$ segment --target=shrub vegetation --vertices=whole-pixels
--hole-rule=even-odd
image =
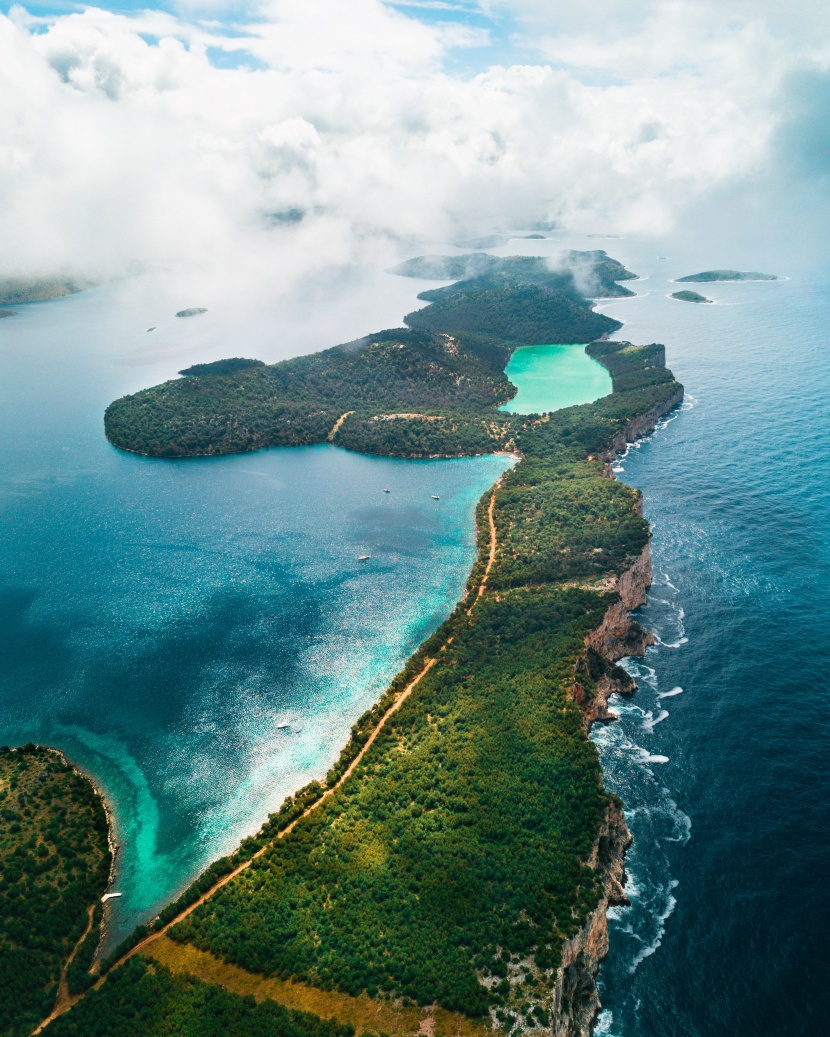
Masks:
[[[54,751],[30,745],[17,749],[0,748],[0,1033],[5,1037],[26,1036],[53,1007],[62,968],[86,928],[89,908],[97,903],[107,884],[111,859],[108,843],[107,821],[103,806],[91,783]],[[79,952],[80,959],[72,977],[77,987],[83,984],[97,945],[99,932],[96,924]]]

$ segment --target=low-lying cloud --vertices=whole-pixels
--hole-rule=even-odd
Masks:
[[[488,31],[459,17],[424,21],[412,9],[371,0],[274,0],[254,10],[238,10],[235,21],[209,21],[184,7],[181,15],[149,11],[128,17],[96,9],[40,21],[17,7],[0,20],[0,274],[69,271],[101,277],[164,264],[205,264],[211,257],[285,288],[314,269],[347,266],[369,251],[384,261],[420,240],[450,240],[489,231],[498,220],[549,219],[583,230],[652,234],[667,233],[710,196],[747,190],[779,169],[802,175],[781,151],[799,145],[807,166],[821,161],[805,137],[822,104],[829,56],[812,41],[828,19],[822,8],[779,31],[776,5],[731,5],[729,18],[713,3],[612,4],[604,21],[568,6],[521,0],[492,6],[509,10],[518,28],[513,41],[529,59],[521,64],[486,66]],[[452,74],[450,58],[467,50],[486,56],[480,73]],[[785,106],[794,97],[801,107],[795,123]],[[797,78],[806,62],[814,79]]]

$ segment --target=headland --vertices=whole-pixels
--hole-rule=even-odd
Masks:
[[[252,1008],[228,985],[215,994],[224,962],[236,982],[284,984],[338,998],[337,1027],[359,1026],[349,1001],[368,999],[380,1009],[412,1009],[421,1033],[461,1033],[466,1026],[504,1032],[589,1033],[597,1008],[595,973],[607,946],[606,908],[623,897],[623,859],[628,837],[619,801],[604,792],[596,750],[586,735],[592,722],[608,719],[607,695],[634,690],[618,659],[643,652],[650,640],[628,613],[642,603],[650,579],[649,536],[638,493],[610,479],[610,459],[680,402],[684,391],[665,367],[664,347],[600,340],[620,325],[597,313],[577,291],[503,272],[437,290],[432,305],[405,318],[408,325],[294,361],[172,381],[115,402],[106,410],[105,431],[115,446],[162,458],[200,456],[323,441],[364,452],[419,457],[515,451],[521,459],[482,500],[477,511],[478,556],[463,599],[449,618],[417,651],[377,704],[355,723],[351,739],[325,779],[298,791],[235,854],[212,865],[180,898],[114,954],[110,977],[49,1028],[59,1037],[91,1030],[96,1019],[126,1017],[137,987],[149,987],[160,1018],[191,1012],[220,992],[229,1015],[241,1021]],[[516,392],[503,373],[509,356],[522,345],[592,341],[586,351],[611,373],[613,393],[593,403],[531,416],[497,410]],[[219,963],[218,971],[198,977],[182,964],[201,955]],[[336,1024],[306,1019],[310,1033]],[[164,937],[164,965],[151,949]],[[155,1033],[136,1024],[124,1034]]]

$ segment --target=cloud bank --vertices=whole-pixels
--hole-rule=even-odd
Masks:
[[[787,183],[812,194],[815,206],[823,209],[828,164],[826,107],[830,78],[830,14],[817,4],[782,12],[778,3],[597,0],[589,9],[547,0],[496,0],[489,5],[394,5],[378,0],[272,0],[254,8],[237,7],[219,19],[203,4],[125,16],[94,8],[73,14],[36,18],[17,6],[0,20],[0,274],[69,270],[100,276],[215,257],[277,272],[285,282],[321,266],[346,266],[368,251],[387,255],[421,239],[448,240],[488,231],[498,219],[553,219],[578,230],[666,234],[716,198],[720,206],[752,193],[757,212]],[[508,15],[514,63],[489,64],[488,49],[503,54],[493,34]],[[459,74],[457,56],[474,53],[480,70]]]

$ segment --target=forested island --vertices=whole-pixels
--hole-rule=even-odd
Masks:
[[[620,324],[594,311],[572,282],[563,287],[519,268],[491,270],[430,294],[431,305],[406,317],[407,326],[276,365],[204,370],[116,401],[106,410],[105,431],[115,446],[162,458],[221,454],[277,445],[323,443],[390,456],[422,457],[512,451],[521,459],[478,504],[478,556],[464,597],[447,621],[421,646],[376,705],[355,723],[350,740],[325,778],[298,791],[233,855],[216,862],[179,898],[102,964],[104,979],[48,1028],[55,1037],[298,1034],[342,1037],[353,1033],[463,1035],[530,1032],[587,1036],[598,1008],[595,973],[607,946],[606,907],[623,899],[623,857],[629,838],[619,801],[605,792],[596,750],[587,735],[593,721],[609,719],[608,695],[635,690],[618,659],[643,652],[651,639],[630,616],[650,584],[649,531],[637,492],[613,480],[608,463],[627,441],[643,434],[682,400],[683,390],[665,366],[664,347],[601,340]],[[612,375],[613,393],[595,403],[538,415],[507,414],[496,409],[516,393],[503,373],[510,354],[522,344],[581,342]],[[580,278],[607,259],[603,252],[580,255]]]
[[[770,281],[777,280],[777,275],[772,275],[759,272],[744,272],[727,269],[703,271],[699,273],[682,277],[677,279],[678,283],[701,283],[725,281]]]
[[[0,746],[0,1036],[27,1037],[42,1018],[48,1015],[59,997],[78,993],[91,983],[88,973],[99,941],[102,910],[100,899],[108,884],[111,861],[107,819],[103,804],[89,780],[72,768],[58,752],[29,744],[17,749]]]
[[[671,294],[671,298],[680,301],[695,303],[712,303],[712,300],[696,292],[688,290],[682,290]]]

